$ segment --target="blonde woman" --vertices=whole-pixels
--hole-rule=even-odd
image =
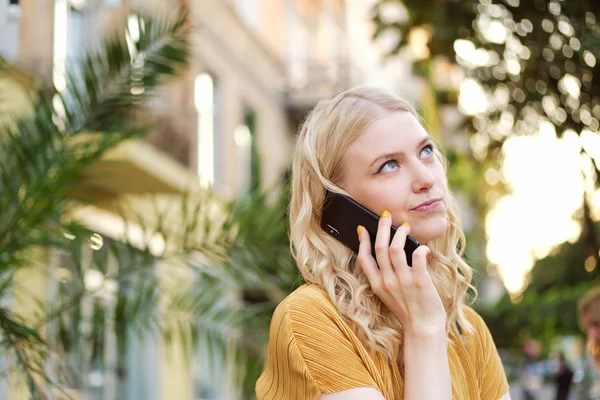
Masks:
[[[292,174],[292,194],[290,210],[292,251],[306,283],[286,298],[276,309],[271,323],[267,365],[256,386],[257,399],[358,400],[404,399],[409,400],[505,400],[510,398],[505,373],[491,336],[483,320],[464,303],[472,274],[471,268],[461,259],[464,237],[447,184],[445,161],[432,142],[412,107],[403,100],[374,88],[355,88],[319,103],[304,122],[297,141]],[[355,254],[320,228],[321,211],[327,190],[350,196],[362,205],[381,216],[375,240],[375,258],[371,252],[371,239],[367,230],[357,226],[361,249]],[[412,267],[407,266],[404,245],[408,233],[423,244],[413,253]],[[390,226],[400,226],[390,245]]]
[[[588,342],[588,349],[598,372],[600,372],[600,287],[597,287],[586,294],[579,303],[578,308],[578,313],[581,329],[586,333]]]

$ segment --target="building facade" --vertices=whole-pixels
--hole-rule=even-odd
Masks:
[[[136,32],[136,9],[156,14],[169,13],[176,5],[188,8],[194,28],[192,64],[185,75],[165,88],[151,104],[147,117],[156,123],[156,128],[147,137],[123,144],[90,168],[83,178],[95,184],[96,205],[77,208],[73,216],[95,231],[92,242],[107,243],[120,240],[125,228],[115,206],[125,200],[130,209],[145,210],[148,205],[147,195],[176,195],[196,186],[214,188],[224,199],[240,196],[255,188],[270,190],[279,187],[284,170],[289,166],[296,128],[308,110],[319,100],[361,82],[361,72],[354,62],[351,43],[351,3],[340,0],[178,0],[177,4],[169,0],[6,0],[0,3],[0,55],[39,80],[52,81],[59,91],[65,86],[64,75],[70,63],[75,62],[107,32]],[[75,398],[107,399],[236,399],[236,388],[229,388],[226,365],[219,371],[208,371],[200,347],[189,360],[183,349],[165,345],[156,335],[141,339],[132,332],[127,354],[117,354],[114,333],[109,327],[104,338],[109,348],[103,364],[79,373],[81,381],[66,391]],[[55,277],[68,270],[61,254],[40,254],[40,259],[49,260],[52,277],[24,271],[17,279],[33,289],[41,302],[52,302],[57,289]],[[12,81],[0,77],[0,89],[14,98],[10,112],[27,112],[27,98]],[[0,378],[0,399],[27,399],[26,389],[9,377]],[[34,302],[14,298],[11,308],[25,315],[35,312]],[[84,249],[90,260],[104,256],[101,244]],[[134,244],[140,238],[129,237]]]

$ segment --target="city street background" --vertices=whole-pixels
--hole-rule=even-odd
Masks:
[[[600,46],[600,3],[593,0],[93,0],[0,0],[0,399],[253,399],[255,382],[264,367],[270,317],[277,304],[302,283],[289,249],[287,208],[291,155],[299,125],[318,101],[360,84],[385,88],[413,103],[450,162],[448,178],[459,203],[467,238],[466,259],[476,272],[477,301],[472,305],[487,322],[505,365],[513,400],[525,399],[522,391],[529,389],[540,399],[554,399],[557,354],[562,353],[574,374],[570,399],[600,399],[600,386],[577,319],[576,304],[586,291],[600,284],[600,136],[600,80],[596,77]]]

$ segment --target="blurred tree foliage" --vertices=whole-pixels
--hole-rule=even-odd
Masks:
[[[588,261],[588,268],[584,268],[585,262],[583,251],[584,243],[582,238],[576,242],[563,244],[556,249],[554,253],[538,261],[531,272],[529,285],[514,303],[509,296],[505,296],[496,304],[479,307],[479,311],[485,319],[499,347],[520,349],[525,340],[533,337],[543,343],[545,352],[549,350],[554,338],[563,335],[576,335],[580,333],[577,320],[576,305],[582,294],[594,286],[600,284],[600,273],[597,267],[590,271],[592,264]]]
[[[486,192],[491,189],[497,195],[503,192],[501,180],[496,187],[483,181],[481,172],[491,168],[498,172],[503,161],[502,146],[510,136],[535,134],[542,125],[553,128],[559,138],[571,131],[581,137],[582,174],[595,184],[586,186],[581,211],[576,216],[582,223],[582,234],[576,243],[564,243],[547,257],[537,262],[529,278],[529,286],[515,305],[507,295],[491,308],[482,310],[496,339],[504,346],[518,346],[527,335],[549,340],[554,335],[576,333],[575,302],[586,289],[597,282],[600,257],[598,250],[598,229],[591,212],[591,195],[597,190],[599,175],[597,136],[600,126],[600,80],[595,76],[597,60],[600,56],[600,3],[593,0],[534,0],[530,1],[510,0],[380,0],[373,6],[372,15],[376,25],[375,40],[385,41],[390,57],[404,50],[411,42],[411,33],[427,31],[429,55],[415,64],[415,71],[431,80],[433,64],[441,62],[461,66],[465,76],[487,101],[487,106],[467,112],[465,130],[470,139],[472,154],[469,160],[479,164],[480,187],[469,187],[468,179],[457,178],[458,184],[464,184],[474,204],[485,211]],[[441,103],[458,104],[458,95],[451,90],[437,90],[437,98]]]

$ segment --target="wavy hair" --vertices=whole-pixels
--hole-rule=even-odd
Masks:
[[[580,326],[583,331],[587,331],[584,315],[590,313],[594,314],[595,319],[600,319],[600,287],[597,287],[589,291],[580,301],[578,305],[578,317]],[[592,356],[597,369],[600,371],[600,341],[591,337],[588,337],[587,347]]]
[[[372,123],[379,118],[383,110],[409,112],[420,120],[419,116],[408,102],[376,88],[358,87],[340,93],[330,100],[319,102],[307,117],[300,129],[296,145],[292,170],[292,192],[290,206],[291,238],[291,251],[305,280],[322,288],[368,350],[385,354],[390,361],[395,361],[402,365],[403,341],[403,329],[399,322],[373,292],[366,277],[357,262],[356,255],[321,229],[320,222],[326,190],[350,195],[336,184],[341,179],[342,159],[349,145]],[[472,332],[473,328],[464,315],[464,305],[468,290],[472,288],[475,299],[476,289],[470,284],[473,271],[462,258],[465,238],[457,213],[456,203],[448,191],[448,227],[443,235],[427,245],[431,250],[428,265],[430,274],[447,312],[447,329],[457,321],[464,332]],[[443,155],[436,149],[436,154],[446,169],[448,164]]]

